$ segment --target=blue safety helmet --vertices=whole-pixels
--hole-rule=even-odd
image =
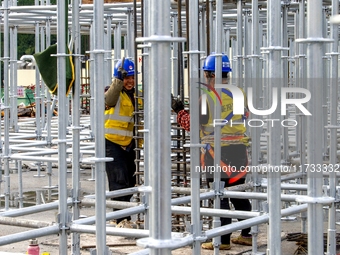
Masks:
[[[125,59],[123,68],[127,71],[127,76],[133,76],[135,72],[134,64],[133,61],[129,60],[130,59]],[[122,60],[118,60],[114,68],[114,72],[113,76],[117,78],[118,76],[118,72],[119,66],[120,68],[122,64]]]
[[[203,66],[203,69],[204,71],[215,72],[215,62],[216,56],[214,53],[210,55],[205,59]],[[222,54],[222,73],[225,72],[231,72],[232,70],[230,66],[230,62],[228,56],[224,54]]]

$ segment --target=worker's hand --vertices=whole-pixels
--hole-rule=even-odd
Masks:
[[[171,97],[171,108],[172,108],[174,112],[178,113],[180,111],[184,109],[184,105],[183,103],[180,99],[176,99],[173,97]]]
[[[124,80],[124,79],[127,75],[127,71],[124,69],[124,65],[125,57],[123,57],[121,65],[118,69],[117,76],[118,79],[122,81]]]

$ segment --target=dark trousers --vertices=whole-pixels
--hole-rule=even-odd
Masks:
[[[247,166],[248,163],[247,150],[245,145],[231,145],[227,146],[221,147],[221,160],[227,164],[235,167],[240,170],[241,166]],[[251,205],[249,199],[244,199],[230,198],[230,201],[234,206],[236,210],[247,211],[251,211]],[[228,187],[237,185],[245,183],[245,179],[240,179],[237,181],[230,184],[228,178],[221,178],[221,181],[225,182],[224,187]],[[207,151],[204,159],[206,166],[214,166],[214,158]],[[223,198],[220,205],[221,209],[230,209],[229,200],[228,198]],[[230,240],[231,232],[230,234],[222,235],[221,238],[221,244],[230,244]],[[232,218],[224,218],[220,217],[222,227],[223,226],[232,223]],[[250,232],[251,228],[247,228],[242,230],[241,235],[247,237],[251,236]],[[213,179],[209,178],[206,180],[209,182],[213,182]],[[244,219],[238,219],[240,221]]]
[[[106,144],[106,157],[112,157],[114,161],[106,162],[106,171],[108,179],[109,189],[111,191],[127,188],[134,187],[136,183],[136,178],[134,174],[136,170],[135,162],[136,156],[134,149],[134,140],[132,143],[129,149],[125,150],[119,145],[112,142],[108,140],[105,140]],[[125,201],[129,202],[132,196],[133,195],[126,195],[128,196],[117,197],[112,200]],[[117,223],[125,219],[130,220],[131,218],[130,216],[118,219],[117,218]]]

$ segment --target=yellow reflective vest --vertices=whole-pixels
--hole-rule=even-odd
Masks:
[[[105,138],[110,141],[114,143],[118,144],[122,146],[128,146],[133,139],[134,119],[134,107],[128,95],[124,92],[120,92],[120,95],[115,107],[112,107],[106,110],[105,111]]]
[[[221,136],[224,136],[221,141],[225,140],[225,143],[222,143],[221,146],[226,146],[230,144],[226,141],[230,139],[230,143],[239,143],[249,145],[249,137],[244,136],[246,131],[245,116],[241,115],[233,115],[233,99],[229,95],[222,91],[221,95],[221,99],[222,103],[221,108],[221,115],[218,122],[228,119],[231,114],[232,126],[230,124],[230,119],[221,129]],[[207,124],[201,125],[200,137],[203,141],[207,136],[212,136],[214,133],[214,127],[213,123],[214,119],[214,103],[212,99],[208,97],[207,99],[209,115],[209,119]],[[210,142],[211,146],[214,146],[213,142]],[[220,103],[217,101],[216,99],[216,103]],[[238,142],[234,140],[238,140]]]

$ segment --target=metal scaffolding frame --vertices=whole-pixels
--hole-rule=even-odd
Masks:
[[[0,245],[7,244],[51,234],[59,234],[60,254],[68,254],[67,234],[72,233],[72,254],[80,254],[80,233],[96,233],[96,248],[91,254],[110,254],[105,235],[133,236],[139,238],[136,243],[145,249],[132,254],[171,254],[172,250],[188,245],[192,245],[192,254],[201,254],[201,243],[213,237],[215,248],[214,254],[218,254],[221,235],[247,227],[252,227],[253,242],[252,254],[258,254],[257,243],[258,225],[269,222],[267,254],[281,255],[281,217],[301,213],[302,222],[301,231],[306,232],[306,219],[308,219],[308,254],[323,254],[323,228],[322,221],[324,206],[328,207],[328,254],[336,254],[336,210],[339,199],[337,175],[330,167],[339,164],[338,85],[339,25],[329,23],[329,17],[339,13],[339,1],[298,0],[206,1],[201,0],[173,1],[144,0],[127,3],[106,3],[102,0],[87,5],[75,0],[69,5],[60,0],[56,6],[47,1],[33,6],[17,6],[15,1],[4,0],[2,10],[1,30],[4,35],[3,54],[4,70],[4,96],[1,107],[4,113],[1,123],[1,148],[0,195],[4,202],[0,217],[0,224],[12,223],[15,217],[58,208],[58,222],[54,224],[16,220],[15,225],[39,227],[38,229],[0,237]],[[217,67],[221,67],[221,52],[229,55],[233,66],[232,84],[253,91],[251,100],[255,109],[269,109],[276,101],[267,95],[274,95],[284,87],[309,89],[313,98],[306,105],[312,116],[301,114],[297,107],[289,107],[287,116],[280,116],[281,105],[268,117],[274,121],[250,115],[263,125],[250,125],[248,132],[251,137],[251,161],[252,173],[246,187],[221,189],[219,173],[215,173],[212,189],[202,187],[200,173],[194,168],[200,165],[199,110],[199,91],[195,83],[203,76],[200,70],[203,59],[212,52],[217,52]],[[104,127],[104,87],[110,83],[112,66],[121,56],[121,36],[124,36],[124,55],[138,61],[137,48],[142,50],[142,77],[144,110],[136,113],[145,126],[138,132],[144,139],[144,147],[139,151],[143,156],[138,162],[142,177],[138,187],[105,193],[105,162],[113,159],[105,158]],[[16,117],[17,55],[16,46],[18,33],[35,33],[36,53],[51,45],[51,34],[57,34],[58,42],[67,42],[71,37],[76,78],[72,96],[66,95],[65,70],[67,53],[66,44],[58,43],[58,98],[52,98],[45,88],[36,67],[36,115],[34,120],[20,120]],[[47,191],[58,188],[58,201],[30,207],[23,207],[22,176],[22,161],[36,162],[39,171],[42,162],[46,163],[48,176]],[[90,57],[90,115],[80,115],[81,93],[81,34],[90,35],[90,47],[88,53]],[[171,124],[170,92],[189,100],[191,134]],[[91,165],[95,172],[95,194],[82,199],[79,172],[82,163]],[[133,230],[108,227],[106,221],[134,214],[144,215],[144,229]],[[252,202],[252,212],[220,210],[220,197],[250,198]],[[11,181],[10,162],[16,166],[20,180],[18,196],[19,209],[10,209]],[[188,214],[191,227],[187,236],[172,232],[172,215]],[[108,198],[139,193],[141,198],[139,202],[121,203],[109,201]],[[85,206],[95,206],[95,217],[80,218],[80,203]],[[51,185],[52,162],[58,164],[59,180],[57,188]],[[220,216],[242,218],[246,220],[220,227]],[[72,164],[72,191],[69,197],[66,176],[68,164]],[[202,216],[213,217],[213,228],[206,230],[202,228]],[[298,124],[285,129],[275,124],[284,122],[288,118]],[[215,132],[216,155],[220,150],[220,132]],[[280,174],[285,166],[296,166],[290,175]],[[51,118],[56,100],[58,104],[58,117]],[[203,206],[208,199],[214,200],[213,209]],[[111,55],[111,35],[114,35],[114,60]],[[312,170],[319,163],[327,173]],[[285,189],[297,191],[297,195],[283,194]],[[123,209],[106,213],[106,207]],[[262,174],[270,167],[281,170]],[[262,207],[260,201],[267,201],[268,211]],[[295,204],[283,209],[283,201]],[[294,179],[297,184],[285,184],[286,180]],[[221,112],[220,105],[216,104],[216,112]],[[216,71],[216,78],[221,77],[221,73]],[[174,175],[177,183],[172,185]],[[67,207],[72,205],[72,214]],[[173,154],[178,158],[172,161]],[[297,98],[301,95],[290,95]]]

